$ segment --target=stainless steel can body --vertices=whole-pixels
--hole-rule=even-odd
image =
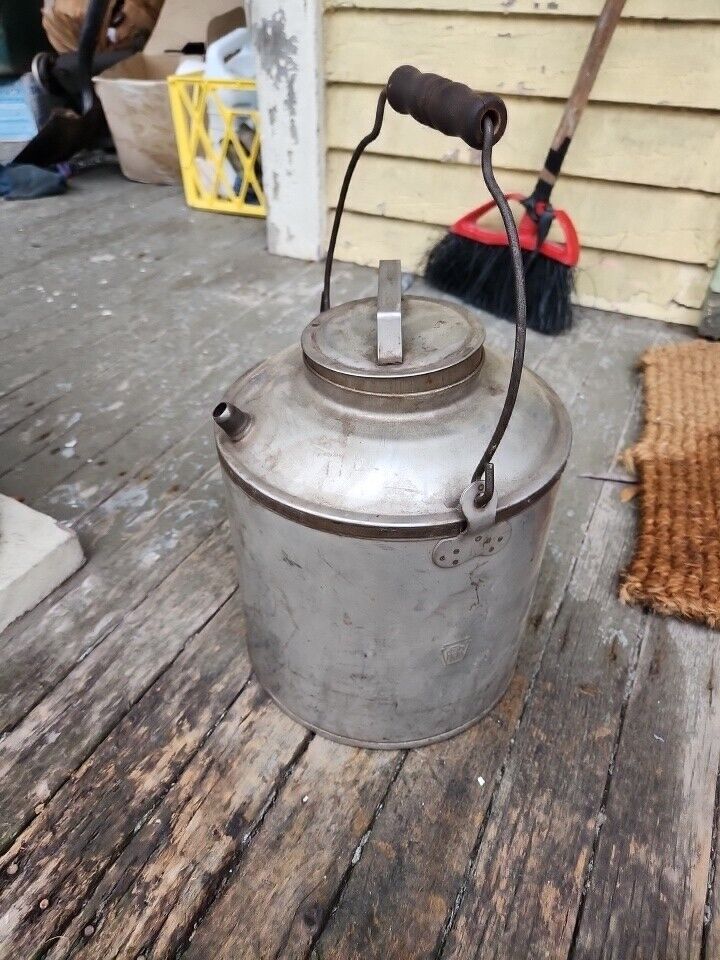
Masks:
[[[247,623],[247,648],[259,681],[287,713],[323,734],[348,743],[390,748],[425,744],[456,733],[487,712],[504,691],[512,673],[524,620],[535,587],[556,490],[570,449],[570,423],[559,399],[543,380],[527,369],[518,385],[512,418],[493,459],[493,482],[476,476],[477,457],[499,422],[512,372],[510,360],[485,347],[482,322],[461,306],[399,296],[403,362],[379,365],[375,352],[376,300],[368,298],[325,311],[305,328],[301,341],[248,371],[229,387],[215,411],[217,448],[225,477]]]
[[[386,540],[347,536],[304,525],[265,507],[226,477],[231,525],[238,558],[250,658],[260,683],[284,710],[306,726],[341,742],[379,748],[419,746],[451,736],[481,718],[504,693],[516,662],[519,640],[537,579],[558,483],[525,509],[486,532],[493,551],[456,567],[440,568],[431,559],[437,539]]]

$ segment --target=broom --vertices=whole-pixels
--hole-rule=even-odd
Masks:
[[[551,207],[550,196],[575,131],[624,6],[625,0],[606,0],[538,180],[531,195],[507,194],[506,198],[520,203],[525,211],[517,229],[522,250],[528,310],[527,326],[544,333],[557,333],[569,328],[572,322],[570,299],[573,287],[573,270],[578,261],[580,248],[575,228],[567,212]],[[505,231],[485,227],[478,221],[497,205],[493,200],[459,218],[428,255],[425,277],[435,287],[489,312],[508,319],[514,319],[515,304],[510,252]],[[552,224],[559,226],[563,236],[562,242],[547,239]]]

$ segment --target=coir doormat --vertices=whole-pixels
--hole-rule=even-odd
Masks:
[[[644,379],[644,429],[640,441],[626,453],[628,466],[637,473],[639,485],[640,519],[635,555],[621,579],[620,596],[625,602],[646,604],[658,612],[695,619],[716,628],[720,626],[720,344],[701,341],[657,347],[646,352],[640,360]]]

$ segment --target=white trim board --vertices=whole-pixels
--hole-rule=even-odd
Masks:
[[[287,3],[280,0],[253,0],[246,5],[256,53],[258,97],[261,123],[263,177],[268,206],[267,228],[268,248],[271,253],[311,260],[319,259],[324,255],[326,210],[325,203],[324,72],[322,44],[322,0],[306,0],[302,3]]]

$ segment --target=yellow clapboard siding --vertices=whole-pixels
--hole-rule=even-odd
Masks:
[[[587,306],[678,323],[697,324],[709,279],[709,271],[704,267],[643,257],[591,250],[585,250],[577,273],[575,302]],[[402,258],[403,270],[421,272],[427,251],[444,234],[440,228],[425,224],[346,212],[338,241],[336,256],[340,260],[376,266],[380,259]]]
[[[493,13],[508,15],[517,14],[596,17],[602,9],[604,0],[513,0],[424,0],[326,0],[325,9],[349,8],[392,10],[430,10],[450,12]],[[720,8],[716,0],[693,0],[683,3],[678,0],[629,0],[623,13],[624,18],[687,20],[720,20]]]
[[[717,257],[720,234],[720,197],[692,192],[569,178],[558,181],[553,197],[554,204],[569,211],[584,247],[710,265]],[[479,168],[367,154],[357,167],[346,204],[349,210],[438,225],[448,225],[464,213],[489,199]],[[335,202],[350,153],[330,150],[327,166],[327,196],[329,206]],[[519,172],[497,170],[497,178],[504,191],[526,193],[535,185],[533,178]],[[499,216],[485,221],[491,225],[500,226]]]
[[[564,174],[606,180],[701,190],[720,193],[720,126],[717,115],[704,111],[691,111],[623,105],[591,104],[584,115],[563,167]],[[494,150],[495,163],[501,168],[528,171],[540,170],[562,111],[563,102],[509,96],[506,100],[509,120],[506,133]],[[368,148],[370,152],[468,164],[479,163],[479,154],[456,138],[450,139],[412,120],[388,110],[380,138]],[[333,84],[326,90],[327,142],[330,148],[352,149],[372,126],[379,87]]]
[[[351,9],[329,11],[324,18],[325,36],[326,81],[383,84],[399,62],[411,61],[417,68],[461,79],[474,88],[492,90],[498,93],[567,98],[592,32],[591,19],[485,15],[450,13],[364,11]],[[720,108],[720,28],[702,23],[627,20],[619,24],[591,97],[597,101],[626,102],[714,109]]]

